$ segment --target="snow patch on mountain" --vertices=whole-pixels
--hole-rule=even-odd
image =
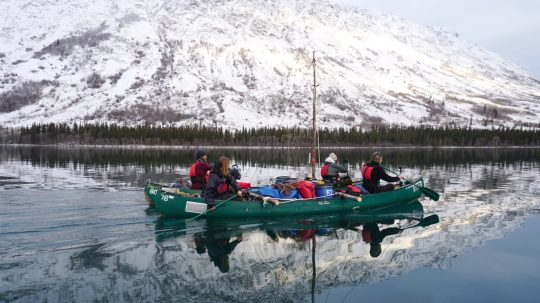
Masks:
[[[111,122],[130,125],[145,123],[172,125],[204,124],[236,128],[272,126],[310,126],[313,70],[311,64],[314,50],[317,61],[319,127],[349,126],[367,128],[374,124],[427,125],[448,125],[484,127],[538,124],[540,115],[540,82],[517,66],[495,54],[463,40],[456,34],[440,28],[429,28],[374,11],[336,5],[326,1],[249,1],[245,0],[227,1],[135,0],[129,1],[83,0],[33,1],[5,0],[0,15],[0,123],[4,126],[17,126],[35,123],[66,122]]]

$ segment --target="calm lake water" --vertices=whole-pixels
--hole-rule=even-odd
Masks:
[[[442,194],[439,202],[423,198],[418,202],[398,208],[364,214],[279,220],[263,223],[238,220],[223,222],[164,219],[146,204],[142,192],[146,179],[170,184],[177,175],[186,176],[193,159],[194,149],[109,149],[0,146],[0,302],[360,302],[537,302],[540,277],[540,184],[540,149],[382,149],[386,165],[397,171],[401,166],[405,176],[424,176],[427,186]],[[254,184],[267,184],[276,176],[304,177],[310,170],[306,165],[308,151],[299,149],[209,149],[210,158],[227,155],[242,168],[242,180]],[[347,159],[354,167],[353,176],[359,177],[360,163],[372,153],[369,149],[335,150],[340,159]],[[377,246],[366,243],[368,237],[380,244],[380,255],[374,257]],[[434,215],[438,215],[440,222],[428,222]]]

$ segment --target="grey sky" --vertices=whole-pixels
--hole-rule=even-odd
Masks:
[[[444,26],[458,33],[462,37],[467,40],[496,53],[513,62],[540,79],[540,1],[535,0],[388,0],[334,0],[334,2],[356,6],[362,8],[371,8],[387,13],[400,16],[407,20],[424,25]]]

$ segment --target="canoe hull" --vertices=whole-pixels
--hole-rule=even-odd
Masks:
[[[328,197],[311,200],[291,200],[283,201],[278,205],[267,204],[260,201],[248,201],[232,200],[219,205],[222,201],[216,200],[217,209],[200,216],[208,218],[227,218],[292,216],[297,215],[312,215],[356,211],[364,211],[389,207],[408,203],[419,198],[422,194],[420,187],[423,187],[423,179],[421,178],[408,185],[393,191],[363,196],[361,202],[352,199],[333,197]],[[162,215],[166,217],[189,218],[197,216],[206,211],[206,204],[203,198],[181,196],[164,191],[162,185],[148,182],[145,188],[145,195]]]

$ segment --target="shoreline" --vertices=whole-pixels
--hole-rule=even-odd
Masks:
[[[251,150],[262,149],[266,150],[285,149],[311,149],[310,146],[231,146],[197,145],[158,145],[160,146],[152,145],[100,145],[78,144],[0,144],[3,147],[7,146],[14,147],[41,147],[52,148],[75,149],[129,149],[134,150],[138,149],[145,150],[145,149],[150,150],[167,149],[176,150],[197,149],[201,148],[206,149],[247,149]],[[539,149],[540,146],[455,146],[381,146],[373,145],[371,146],[321,146],[317,148],[322,150],[331,149],[346,150],[377,149]]]

